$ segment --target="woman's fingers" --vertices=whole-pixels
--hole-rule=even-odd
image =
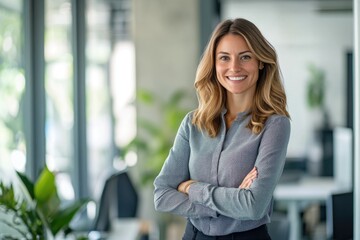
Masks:
[[[248,180],[250,181],[243,182],[240,186],[240,188],[245,189],[251,188],[250,187],[252,183],[252,180]]]
[[[180,193],[181,192],[185,193],[185,189],[187,182],[186,180],[185,182],[183,182],[180,184],[179,185],[177,189]]]
[[[252,184],[253,180],[257,178],[257,174],[258,174],[256,167],[254,167],[247,175],[242,182],[239,187],[239,188],[243,188],[247,189],[250,188],[251,184]]]
[[[247,178],[249,179],[244,179],[244,180],[240,186],[240,188],[247,188],[245,189],[250,188],[251,185],[254,179],[255,178]]]
[[[180,183],[177,189],[178,191],[183,193],[188,194],[188,191],[191,184],[195,182],[196,181],[189,179],[191,180],[188,180],[184,182]]]
[[[257,169],[254,167],[247,175],[244,179],[244,180],[255,179],[257,176]]]

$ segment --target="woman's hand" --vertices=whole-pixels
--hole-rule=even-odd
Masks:
[[[196,182],[196,181],[189,179],[191,180],[188,180],[184,182],[180,183],[177,189],[180,193],[181,192],[185,194],[188,194],[189,188],[192,183]]]
[[[257,169],[255,166],[247,175],[242,182],[239,187],[240,188],[245,189],[249,189],[253,181],[253,180],[257,178],[257,173],[258,175]]]

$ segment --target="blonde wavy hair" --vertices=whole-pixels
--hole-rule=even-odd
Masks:
[[[266,40],[257,27],[251,22],[245,19],[238,18],[233,20],[226,20],[220,23],[214,30],[197,69],[195,81],[195,88],[197,92],[199,104],[193,115],[192,123],[200,129],[207,131],[210,137],[215,137],[219,133],[221,121],[221,110],[225,107],[226,99],[226,90],[221,86],[216,77],[215,60],[215,52],[219,42],[224,35],[231,34],[241,35],[244,38],[252,53],[264,64],[264,68],[260,70],[253,103],[250,111],[251,119],[247,126],[255,135],[261,132],[268,117],[274,114],[284,115],[290,117],[286,108],[287,106],[286,96],[282,82],[276,52],[272,45]]]

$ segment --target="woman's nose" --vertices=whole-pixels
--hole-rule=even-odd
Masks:
[[[241,65],[239,59],[233,59],[230,64],[231,64],[231,70],[234,70],[232,71],[237,72],[241,70]]]

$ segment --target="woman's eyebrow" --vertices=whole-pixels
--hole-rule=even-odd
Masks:
[[[217,55],[220,54],[225,54],[229,55],[229,53],[224,51],[221,51],[217,53]],[[251,53],[251,51],[249,50],[245,50],[247,51],[240,52],[239,55],[246,53]]]
[[[247,51],[240,52],[239,55],[246,53],[253,53],[249,50],[245,50]]]
[[[217,55],[220,54],[227,54],[228,56],[229,53],[222,51],[221,51],[217,53]]]

